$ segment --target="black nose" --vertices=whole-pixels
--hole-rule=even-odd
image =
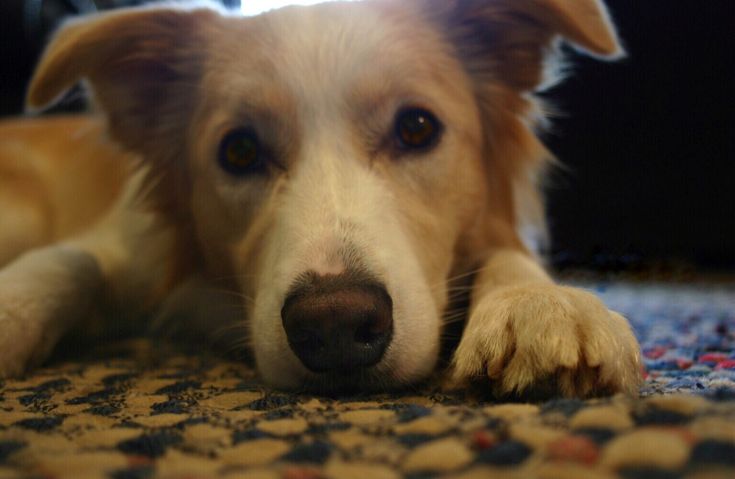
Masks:
[[[315,372],[341,371],[347,372],[377,364],[383,356],[392,336],[393,325],[392,314],[392,300],[385,287],[376,282],[359,280],[347,275],[320,276],[313,274],[288,294],[281,312],[283,325],[291,348],[305,366]]]

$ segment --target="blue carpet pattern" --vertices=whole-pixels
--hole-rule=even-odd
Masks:
[[[701,283],[689,284],[679,283],[619,282],[599,281],[576,283],[599,295],[610,308],[620,312],[629,319],[641,345],[646,373],[646,382],[640,393],[644,396],[653,394],[678,392],[693,393],[706,393],[722,389],[735,390],[735,283]]]

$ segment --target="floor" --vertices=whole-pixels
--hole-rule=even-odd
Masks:
[[[539,403],[502,403],[466,397],[444,395],[430,388],[401,394],[354,397],[338,399],[284,394],[263,388],[249,366],[204,355],[185,355],[164,351],[144,339],[134,339],[106,349],[105,354],[51,364],[23,380],[0,383],[0,478],[207,478],[211,477],[307,479],[328,478],[524,478],[735,478],[735,282],[713,280],[673,283],[575,278],[571,282],[599,293],[609,306],[628,316],[642,344],[647,376],[639,398],[614,397],[587,401],[558,399]]]

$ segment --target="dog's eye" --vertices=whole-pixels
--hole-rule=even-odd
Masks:
[[[400,147],[404,149],[423,149],[434,145],[437,141],[440,135],[442,127],[440,123],[432,113],[424,109],[418,108],[408,108],[398,112],[395,122],[395,133]]]
[[[238,176],[245,175],[256,171],[263,165],[262,160],[262,153],[258,139],[254,132],[249,129],[236,129],[228,133],[222,140],[219,151],[219,164],[225,171]]]

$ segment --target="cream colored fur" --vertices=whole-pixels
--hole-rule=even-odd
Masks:
[[[120,173],[118,200],[105,202],[110,211],[87,220],[87,227],[50,235],[37,233],[61,214],[72,215],[81,208],[64,198],[47,212],[47,198],[28,184],[36,181],[45,192],[44,162],[75,151],[71,144],[41,153],[41,166],[20,184],[0,166],[0,179],[20,191],[0,204],[4,211],[27,209],[42,219],[28,224],[29,245],[51,245],[22,255],[0,272],[0,376],[14,375],[44,359],[73,318],[86,315],[101,295],[160,303],[174,285],[194,276],[172,301],[194,298],[200,310],[226,290],[243,298],[232,319],[246,331],[240,341],[253,351],[260,375],[275,387],[329,389],[340,380],[308,371],[289,348],[280,315],[289,286],[306,271],[327,275],[363,268],[384,284],[393,301],[393,338],[382,360],[359,378],[363,389],[397,388],[423,380],[435,370],[451,278],[476,273],[466,328],[452,361],[447,385],[458,388],[479,381],[500,396],[544,389],[572,397],[636,390],[640,379],[638,346],[626,321],[589,293],[555,284],[523,243],[520,230],[539,216],[540,202],[535,181],[549,155],[531,130],[540,109],[530,93],[549,80],[544,71],[560,37],[597,56],[614,58],[622,52],[604,7],[598,0],[417,0],[405,1],[371,0],[282,9],[249,19],[210,8],[150,7],[99,15],[68,23],[52,40],[39,65],[29,91],[29,106],[41,109],[83,77],[105,116],[109,136],[134,156],[108,150],[105,155],[128,165],[145,164],[141,174]],[[227,132],[242,125],[253,127],[274,154],[268,174],[235,178],[216,164],[218,143]],[[401,155],[386,145],[397,109],[417,105],[432,111],[445,127],[440,142],[428,151]],[[0,253],[18,254],[18,231],[0,238]],[[205,317],[197,322],[197,330],[216,329]],[[21,145],[32,141],[15,132]]]

